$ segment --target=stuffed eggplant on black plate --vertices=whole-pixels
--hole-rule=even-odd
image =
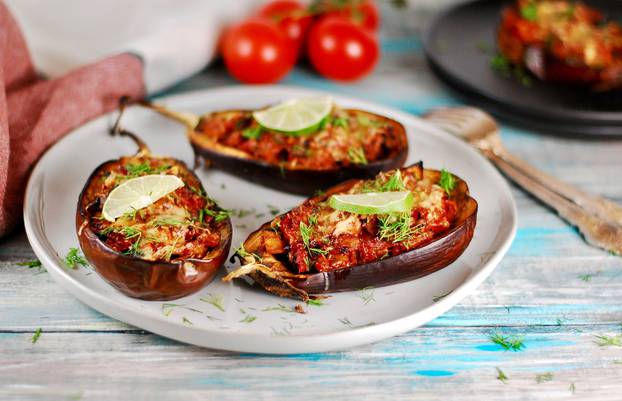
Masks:
[[[469,196],[468,186],[463,180],[448,172],[426,169],[419,163],[411,166],[380,173],[372,179],[347,181],[331,188],[324,193],[308,199],[298,206],[266,223],[248,237],[236,254],[243,265],[225,276],[225,281],[248,276],[269,292],[282,296],[308,300],[310,295],[362,289],[371,286],[382,286],[411,280],[431,273],[447,266],[461,255],[471,240],[476,222],[477,202]]]
[[[167,109],[163,106],[146,102],[142,104],[185,124],[189,140],[196,154],[205,159],[207,164],[253,182],[287,192],[307,195],[352,178],[371,178],[381,171],[403,166],[407,155],[408,143],[404,127],[398,122],[387,117],[361,110],[340,108],[327,98],[293,99],[269,108],[258,110],[231,110],[211,112],[200,117]]]

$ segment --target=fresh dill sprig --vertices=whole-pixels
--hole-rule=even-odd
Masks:
[[[220,222],[226,220],[231,215],[231,211],[227,210],[214,210],[206,208],[205,207],[204,212],[205,215],[213,217],[215,222]]]
[[[301,237],[303,243],[307,249],[310,249],[310,238],[313,230],[311,226],[301,221],[299,225],[299,229]]]
[[[454,176],[446,170],[442,168],[439,183],[439,185],[449,196],[454,189],[456,184],[456,182]]]
[[[504,336],[494,332],[492,332],[489,337],[492,342],[500,346],[506,350],[519,351],[526,347],[524,343],[522,338],[513,336]]]
[[[124,226],[121,230],[126,239],[130,239],[139,237],[142,235],[141,231],[133,227],[129,226]]]
[[[348,157],[351,163],[362,165],[367,165],[368,161],[366,157],[364,149],[361,147],[352,147],[348,148]]]
[[[246,315],[243,319],[238,322],[243,323],[251,323],[257,319],[257,317],[255,316],[250,315]]]
[[[597,338],[596,344],[601,347],[606,347],[611,346],[622,347],[622,334],[612,336],[604,335],[598,335],[594,336]]]
[[[141,163],[139,164],[127,164],[125,167],[128,173],[127,176],[130,178],[139,177],[137,176],[152,174],[156,174],[169,169],[172,166],[168,165],[165,165],[157,167],[152,167],[146,163]]]
[[[553,373],[549,372],[544,372],[546,373],[538,374],[536,375],[535,379],[538,384],[551,381],[551,379],[552,381],[554,376]]]
[[[496,367],[497,373],[497,380],[499,380],[505,384],[506,384],[509,378],[508,377],[500,368]]]
[[[83,256],[79,254],[79,250],[76,248],[70,248],[64,260],[66,266],[71,269],[76,269],[80,266],[88,266],[88,262]]]
[[[371,302],[375,302],[374,291],[374,287],[370,286],[358,290],[357,295],[357,296],[363,300],[365,306]]]
[[[298,313],[295,309],[294,307],[287,306],[282,304],[278,304],[278,306],[268,307],[267,307],[261,310],[265,312],[268,311],[276,311],[290,313]]]
[[[398,169],[391,176],[384,185],[380,186],[380,192],[402,191],[406,189],[403,180],[400,169]]]
[[[218,294],[208,294],[204,297],[200,298],[200,300],[209,304],[210,304],[218,309],[223,312],[225,312],[224,301],[224,299],[222,295]]]
[[[34,344],[38,341],[41,336],[42,332],[42,330],[41,328],[37,328],[34,333],[31,339],[32,344]]]
[[[378,216],[378,234],[380,239],[385,240],[390,240],[395,243],[404,242],[414,235],[419,230],[419,226],[411,227],[412,221],[411,215],[407,213],[403,213],[399,214],[387,214]]]
[[[30,261],[20,262],[16,263],[17,266],[23,266],[31,268],[40,267],[42,266],[42,263],[38,260],[34,260]]]
[[[185,222],[171,218],[159,218],[153,221],[148,224],[154,227],[167,226],[179,226],[185,224]]]
[[[266,204],[267,207],[271,215],[274,216],[278,215],[280,213],[280,209],[278,207],[268,204]]]

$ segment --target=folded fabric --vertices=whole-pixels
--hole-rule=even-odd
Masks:
[[[153,93],[203,69],[215,56],[220,34],[225,25],[236,19],[242,18],[256,7],[262,0],[236,0],[232,1],[212,0],[102,0],[98,1],[72,0],[7,0],[6,3],[20,26],[30,49],[37,70],[50,77],[57,77],[74,68],[114,55],[127,52],[138,55],[143,60],[145,85],[147,93]]]
[[[139,98],[144,95],[142,64],[138,57],[128,54],[116,55],[78,69],[56,79],[45,81],[36,74],[25,42],[14,20],[4,4],[0,3],[0,108],[0,238],[8,233],[20,223],[25,183],[33,164],[48,147],[71,129],[102,113],[112,110],[116,107],[121,96]]]
[[[81,0],[0,0],[0,125],[0,238],[9,233],[20,224],[25,184],[32,167],[45,150],[69,131],[93,118],[116,108],[121,97],[139,98],[164,88],[202,69],[214,56],[221,31],[225,24],[250,12],[260,0],[238,0],[231,2],[211,0],[132,0],[85,1]]]

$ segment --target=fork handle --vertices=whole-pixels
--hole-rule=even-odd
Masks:
[[[618,224],[622,226],[622,207],[615,203],[603,197],[589,194],[577,188],[565,183],[554,177],[536,168],[503,148],[495,150],[494,156],[506,163],[514,169],[528,176],[543,186],[551,190],[602,218],[612,223]],[[489,157],[490,152],[487,152]]]
[[[622,226],[601,218],[555,192],[543,183],[533,179],[530,175],[526,174],[498,155],[491,152],[487,152],[488,157],[504,174],[542,202],[550,207],[558,213],[564,220],[577,227],[589,243],[617,254],[622,254]]]

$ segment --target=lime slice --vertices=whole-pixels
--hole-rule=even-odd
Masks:
[[[293,135],[304,135],[316,131],[331,111],[333,106],[333,102],[329,97],[318,98],[292,99],[264,110],[260,110],[253,113],[254,119],[265,129]]]
[[[381,214],[409,212],[413,208],[414,199],[411,191],[402,191],[400,192],[373,192],[360,194],[344,195],[334,195],[330,197],[328,202],[331,207],[335,209],[360,214]]]
[[[119,217],[126,213],[146,207],[179,188],[184,186],[184,182],[179,177],[172,175],[146,175],[127,180],[110,192],[104,204],[102,212],[103,217],[107,220],[113,222]]]

